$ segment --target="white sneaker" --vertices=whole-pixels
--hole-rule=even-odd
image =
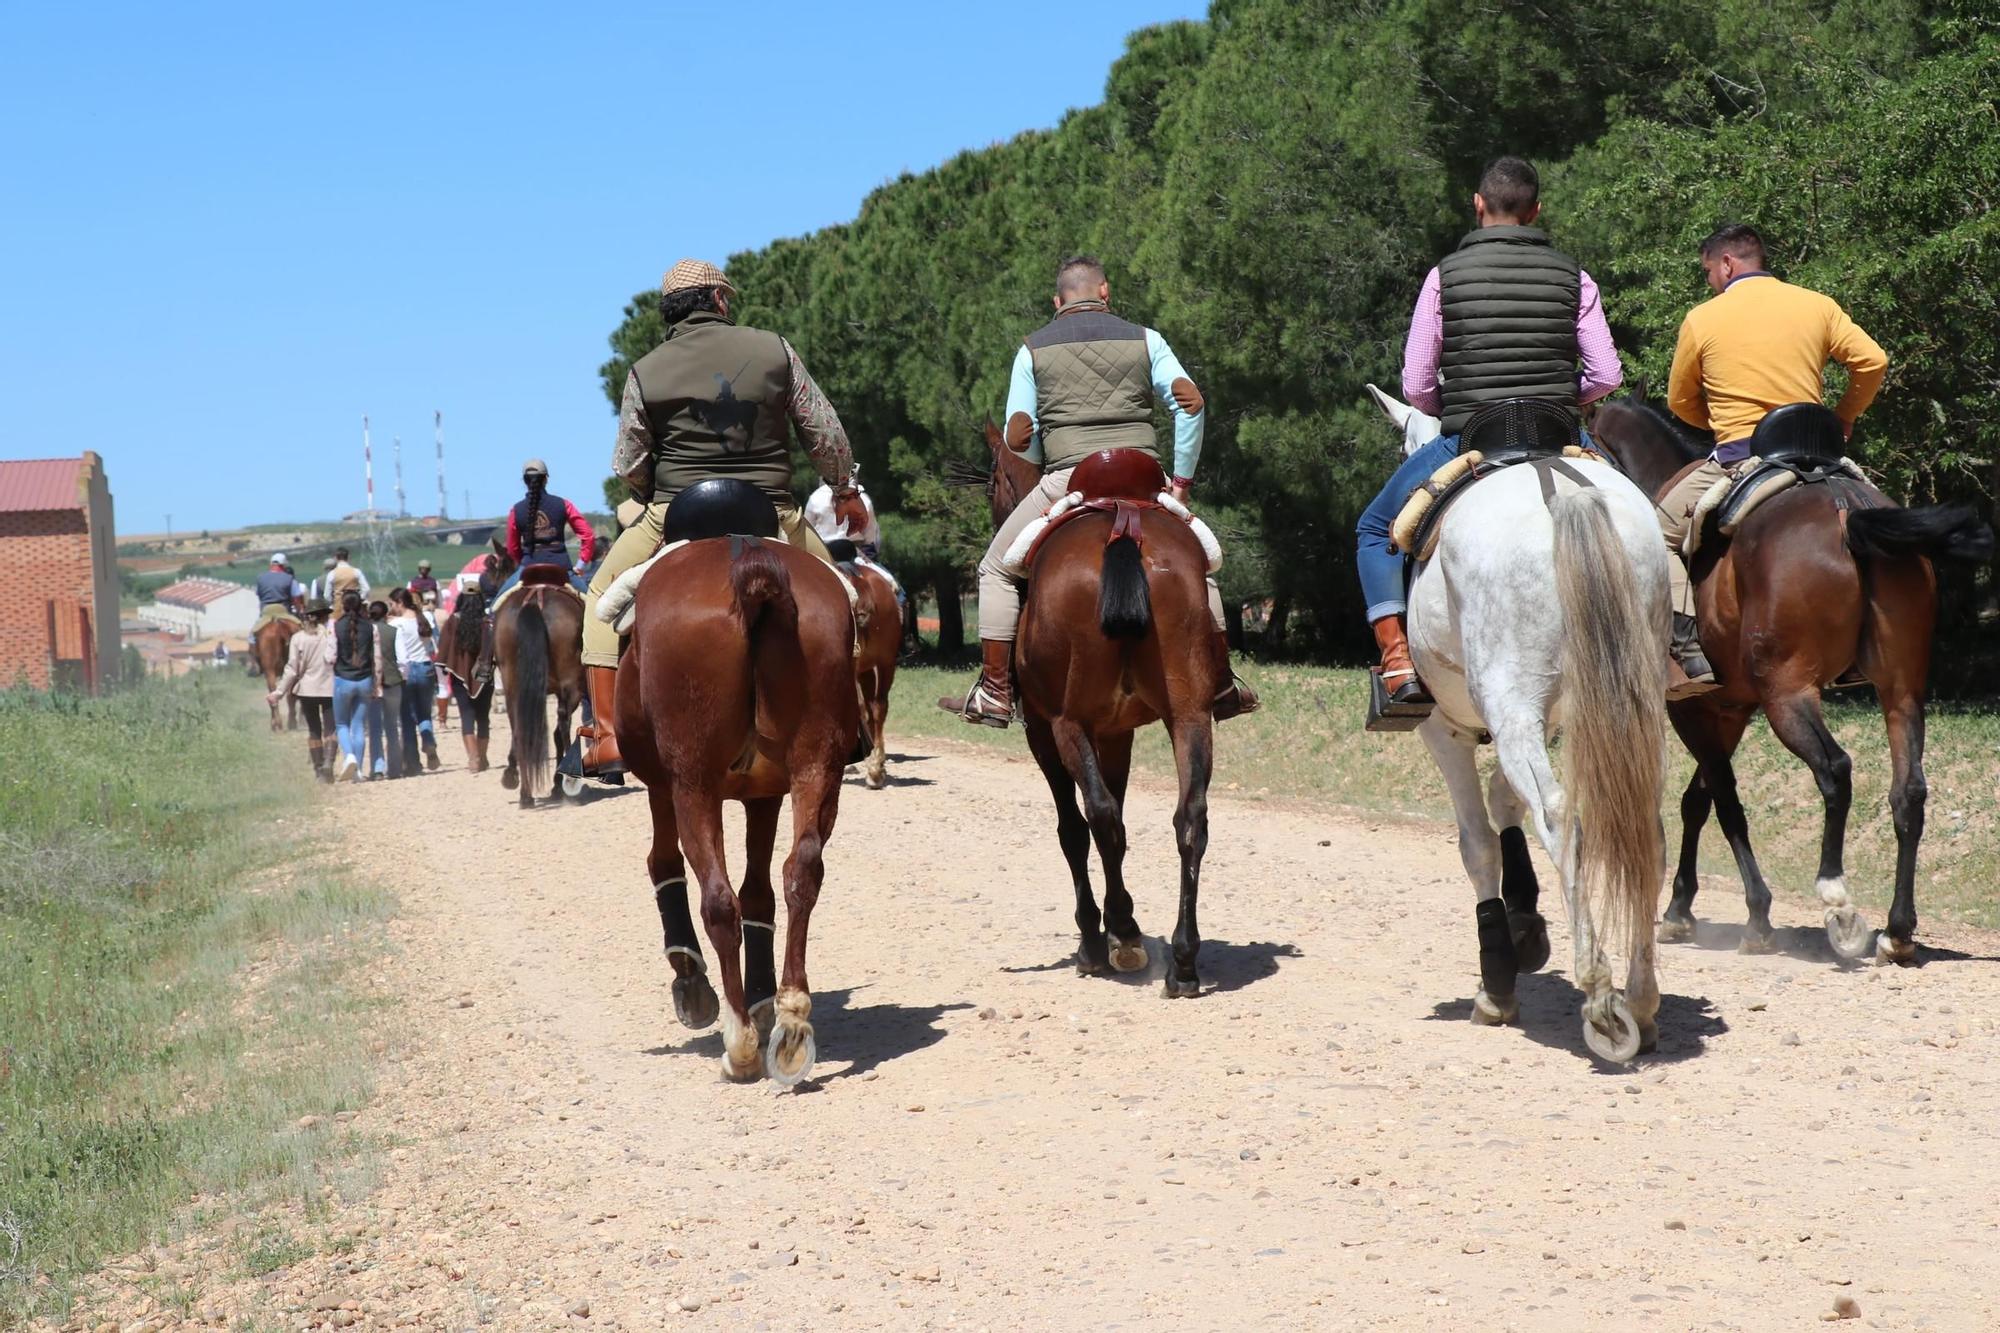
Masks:
[[[336,781],[346,781],[356,774],[358,767],[358,762],[355,756],[347,754],[342,757],[341,764],[336,777]]]

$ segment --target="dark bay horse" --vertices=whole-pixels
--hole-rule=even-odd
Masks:
[[[536,804],[535,792],[549,785],[551,801],[560,799],[554,789],[553,760],[569,746],[571,717],[583,700],[582,628],[583,602],[567,586],[568,571],[560,566],[530,566],[521,583],[494,612],[494,654],[507,704],[511,741],[501,784],[508,789],[519,787],[519,805],[525,809]],[[513,563],[496,540],[497,558],[489,573],[496,583],[512,571]],[[553,693],[558,703],[553,733],[548,722],[548,696]]]
[[[1151,511],[1142,519],[1143,548],[1128,536],[1112,540],[1113,515],[1088,512],[1051,532],[1036,555],[1013,655],[1027,738],[1055,801],[1059,842],[1072,873],[1080,941],[1077,966],[1083,974],[1143,970],[1150,961],[1121,872],[1127,842],[1122,813],[1135,730],[1162,721],[1173,743],[1180,786],[1174,822],[1181,863],[1179,913],[1164,985],[1169,998],[1199,993],[1197,903],[1200,868],[1208,837],[1207,800],[1213,753],[1212,703],[1222,685],[1206,598],[1206,555],[1187,525],[1163,511]],[[1037,468],[1008,447],[990,422],[985,432],[993,460],[988,496],[996,528],[1040,479]],[[1089,881],[1089,849],[1095,839],[1106,885],[1101,915]]]
[[[721,536],[692,541],[660,559],[639,582],[631,643],[618,669],[616,730],[621,756],[648,789],[654,833],[648,864],[671,967],[677,1017],[696,1030],[715,1021],[719,1009],[689,912],[687,877],[690,863],[700,890],[701,916],[722,973],[723,1074],[738,1081],[764,1073],[784,1086],[803,1079],[816,1058],[806,960],[808,924],[823,880],[823,851],[834,827],[843,775],[860,723],[852,657],[853,616],[837,575],[820,559],[783,543],[751,537]],[[781,982],[774,970],[775,898],[770,870],[783,800],[792,802],[791,850],[782,867],[788,924]],[[723,844],[722,804],[740,800],[746,811],[746,857],[741,886],[731,888]],[[681,507],[699,486],[675,499]]]
[[[1811,769],[1824,801],[1824,820],[1817,885],[1830,943],[1843,958],[1862,957],[1874,936],[1848,897],[1843,847],[1851,799],[1851,761],[1822,718],[1821,690],[1854,667],[1875,687],[1885,719],[1892,764],[1891,808],[1897,840],[1894,899],[1876,950],[1881,961],[1914,962],[1915,871],[1928,794],[1923,770],[1924,700],[1936,614],[1935,558],[1985,560],[1992,552],[1992,534],[1967,505],[1899,508],[1872,485],[1843,478],[1783,491],[1754,511],[1725,545],[1712,538],[1693,563],[1701,644],[1716,671],[1720,689],[1668,705],[1670,719],[1698,766],[1682,798],[1683,837],[1672,897],[1658,930],[1662,942],[1692,939],[1699,836],[1713,808],[1744,881],[1749,919],[1741,943],[1745,953],[1771,949],[1770,894],[1754,855],[1731,761],[1749,722],[1760,707],[1781,743]],[[1656,500],[1681,470],[1710,448],[1651,405],[1624,398],[1601,406],[1591,430],[1599,448]]]
[[[267,623],[256,634],[256,663],[266,682],[267,692],[274,691],[287,663],[290,642],[299,627],[297,622],[279,617]],[[271,703],[271,729],[275,731],[297,729],[297,702],[295,692],[286,696],[287,714],[281,724],[277,702]]]

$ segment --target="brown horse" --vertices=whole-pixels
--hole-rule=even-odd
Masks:
[[[1207,608],[1204,551],[1185,524],[1163,511],[1151,511],[1142,519],[1143,548],[1129,536],[1113,537],[1113,515],[1092,512],[1065,522],[1042,542],[1024,600],[1014,657],[1027,740],[1055,800],[1059,842],[1073,876],[1081,974],[1142,971],[1150,961],[1121,872],[1126,840],[1122,813],[1135,730],[1162,721],[1173,743],[1180,788],[1174,821],[1181,862],[1179,913],[1164,987],[1169,998],[1199,993],[1197,903],[1200,867],[1207,843],[1207,792],[1212,768],[1214,699],[1224,682],[1212,648],[1213,628]],[[988,493],[996,529],[1039,480],[1037,468],[1007,447],[990,422],[986,439],[993,458]],[[1101,915],[1089,881],[1089,848],[1095,839],[1106,888]]]
[[[878,790],[886,785],[886,749],[885,732],[890,692],[896,673],[903,635],[901,611],[893,581],[880,569],[855,559],[854,543],[838,538],[828,544],[837,565],[856,589],[856,627],[859,643],[854,663],[864,720],[873,745],[864,763],[864,778],[870,789]]]
[[[274,691],[287,663],[290,641],[299,628],[297,621],[278,618],[265,624],[255,635],[256,663],[266,682],[268,692]],[[281,723],[277,702],[270,703],[272,732],[297,730],[297,702],[295,693],[287,692],[287,714]]]
[[[824,877],[823,852],[834,826],[844,771],[860,719],[852,665],[853,621],[846,594],[825,562],[780,542],[732,536],[694,540],[660,559],[639,582],[631,643],[618,669],[616,730],[621,756],[648,789],[654,833],[648,864],[670,964],[677,1017],[691,1029],[713,1023],[719,1009],[688,908],[688,863],[700,887],[702,919],[722,972],[723,1070],[729,1079],[753,1079],[760,1068],[781,1085],[796,1084],[816,1058],[806,966],[807,928]],[[792,847],[782,869],[788,921],[782,983],[774,971],[775,898],[770,871],[782,802],[792,802]],[[746,811],[746,857],[742,884],[731,889],[723,844],[722,803],[740,800]]]
[[[1851,762],[1823,721],[1820,692],[1853,667],[1875,687],[1884,714],[1892,763],[1891,805],[1898,849],[1893,902],[1877,950],[1882,961],[1914,962],[1915,871],[1927,791],[1923,770],[1924,704],[1936,610],[1933,558],[1987,559],[1993,535],[1966,505],[1897,508],[1873,485],[1842,478],[1783,491],[1750,514],[1726,545],[1711,539],[1693,564],[1701,646],[1716,670],[1720,689],[1668,705],[1671,721],[1698,765],[1682,799],[1683,837],[1672,897],[1658,930],[1662,942],[1693,938],[1699,836],[1713,807],[1744,881],[1749,919],[1740,945],[1745,953],[1772,949],[1771,895],[1752,850],[1731,761],[1749,721],[1761,707],[1778,739],[1811,770],[1824,800],[1824,819],[1817,886],[1830,942],[1843,958],[1864,956],[1874,936],[1848,897],[1842,856],[1851,798]],[[1709,448],[1650,405],[1625,398],[1602,405],[1591,428],[1596,442],[1642,489],[1656,498]]]
[[[536,804],[535,792],[549,783],[551,800],[561,799],[553,787],[553,760],[569,748],[571,717],[583,700],[582,601],[566,586],[567,570],[559,566],[530,566],[519,585],[494,612],[494,654],[507,704],[511,743],[501,782],[506,789],[519,788],[519,805],[525,809]],[[490,573],[497,583],[513,570],[513,563],[496,540],[498,557]],[[551,752],[547,699],[552,692],[558,700]]]

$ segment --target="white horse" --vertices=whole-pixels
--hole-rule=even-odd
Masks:
[[[1532,873],[1520,828],[1526,815],[1557,868],[1574,936],[1574,983],[1584,992],[1583,1033],[1588,1048],[1607,1061],[1625,1063],[1656,1042],[1658,1001],[1653,923],[1665,865],[1660,809],[1664,763],[1668,558],[1650,502],[1619,470],[1588,458],[1565,463],[1590,484],[1582,488],[1562,470],[1510,467],[1477,483],[1444,516],[1435,550],[1416,568],[1410,587],[1407,630],[1415,665],[1438,704],[1419,729],[1449,788],[1457,817],[1461,855],[1478,903],[1482,983],[1472,1011],[1475,1023],[1506,1023],[1518,1014],[1515,973],[1537,969],[1547,957],[1546,927],[1535,911]],[[1489,793],[1482,799],[1475,747],[1488,734],[1499,756]],[[1606,943],[1627,953],[1625,991],[1613,987]],[[1375,397],[1408,434],[1426,428],[1393,410],[1413,411],[1375,390]],[[1559,783],[1551,762],[1549,740],[1561,731],[1566,783]]]

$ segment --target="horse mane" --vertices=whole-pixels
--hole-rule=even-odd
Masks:
[[[1632,412],[1664,442],[1669,443],[1690,462],[1707,454],[1713,441],[1703,443],[1702,435],[1686,425],[1663,405],[1641,396],[1629,395],[1606,401],[1601,409],[1616,408]]]

